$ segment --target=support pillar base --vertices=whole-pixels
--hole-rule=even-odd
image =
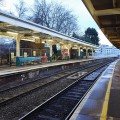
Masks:
[[[81,56],[78,56],[78,59],[81,59]]]
[[[52,57],[49,57],[50,63],[52,63]]]

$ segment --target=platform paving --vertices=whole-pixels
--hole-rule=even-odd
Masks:
[[[110,95],[108,107],[108,111],[107,115],[109,119],[110,120],[120,120],[120,61],[118,62],[117,62],[113,76],[112,81],[111,90],[110,91]]]
[[[118,106],[120,105],[120,100],[114,100],[115,99],[119,99],[120,95],[120,91],[112,91],[112,93],[110,94],[112,86],[111,88],[111,86],[113,75],[113,74],[115,71],[115,65],[117,66],[116,64],[120,63],[120,62],[116,61],[112,63],[109,66],[98,79],[94,86],[91,89],[83,100],[82,102],[77,108],[71,117],[70,120],[114,120],[110,118],[113,116],[110,116],[112,113],[112,107],[114,107],[114,110],[113,110],[116,116],[117,117],[118,117],[118,113],[114,111],[118,110],[119,115],[120,117],[120,111],[119,106],[118,109],[115,109],[115,104],[119,104]],[[108,104],[109,102],[110,106],[108,108]],[[114,119],[116,120],[120,120],[120,118],[118,119]],[[108,110],[108,114],[107,116],[107,112]],[[112,97],[113,100],[111,100]],[[113,93],[116,92],[115,94]],[[110,108],[111,110],[109,110]],[[109,101],[110,100],[110,103]],[[111,103],[112,102],[114,103]],[[111,105],[112,104],[114,105]]]

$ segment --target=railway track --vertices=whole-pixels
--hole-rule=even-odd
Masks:
[[[14,85],[9,85],[11,86],[7,85],[2,85],[4,86],[0,87],[0,92],[5,91],[19,87],[25,85],[38,81],[42,79],[48,78],[52,76],[56,76],[58,74],[66,72],[70,70],[70,69],[66,70],[61,71],[63,72],[57,71],[56,70],[54,74],[48,74],[50,73],[43,75],[45,76],[41,76],[41,75],[42,74],[38,75],[38,77],[34,79],[35,78],[30,79],[29,81],[27,80],[20,82],[21,83],[14,82]],[[74,66],[73,70],[78,69],[78,66],[77,68],[75,67]],[[86,65],[82,65],[79,67],[83,67],[87,65],[85,64]]]
[[[102,63],[95,63],[91,65],[87,65],[87,66],[86,68],[86,65],[80,66],[82,68],[75,68],[74,70],[70,71],[64,71],[60,73],[59,73],[49,76],[43,78],[37,79],[33,81],[32,81],[22,84],[14,86],[11,88],[10,88],[0,91],[0,106],[3,105],[4,105],[10,102],[19,97],[24,96],[28,94],[33,91],[35,91],[41,87],[43,87],[58,80],[66,77],[77,72],[81,70],[83,70],[87,68],[88,70],[87,71],[89,71],[89,68],[90,70],[92,66],[92,70],[95,66],[95,68],[101,64]]]
[[[79,80],[73,83],[73,84],[66,88],[50,99],[33,110],[18,120],[67,120],[71,115],[77,106],[82,100],[86,94],[96,81],[97,79],[100,75],[106,68],[108,66],[104,66],[99,68],[98,68],[90,73],[89,73],[83,77],[78,79]]]
[[[109,63],[111,61],[103,61],[105,62],[103,65],[103,62],[91,64],[90,65],[89,67],[87,64],[86,68],[84,64],[84,68],[77,68],[70,71],[63,71],[61,76],[61,73],[55,75],[48,78],[42,79],[37,81],[42,82],[46,80],[47,82],[43,83],[45,84],[41,84],[37,85],[39,84],[35,82],[32,82],[37,84],[33,87],[33,85],[31,84],[27,84],[24,86],[24,88],[21,86],[20,87],[21,89],[26,90],[22,93],[19,87],[15,89],[16,90],[12,89],[14,91],[10,93],[10,89],[8,90],[9,92],[7,93],[6,94],[7,90],[3,92],[4,91],[1,91],[0,96],[4,98],[4,97],[8,99],[3,99],[0,104],[1,109],[0,112],[0,119],[12,119],[17,117],[17,119],[29,112],[29,111],[42,103],[47,100],[58,92],[66,87],[70,84],[74,84],[73,83],[78,80],[72,79],[67,80],[66,78],[70,75],[75,73],[79,71],[84,72],[88,72],[88,73],[94,69],[94,71],[97,67],[101,67],[104,65]],[[28,88],[26,87],[25,86],[28,85],[29,85]],[[53,81],[47,81],[51,79]],[[14,93],[16,92],[17,94]],[[55,85],[55,89],[54,87]],[[64,85],[61,85],[62,84]],[[60,87],[62,88],[59,88]],[[50,90],[51,89],[53,90]]]
[[[69,71],[69,72],[74,70],[74,71],[78,70],[82,70],[79,68],[83,68],[87,66],[88,64],[88,67],[91,66],[95,65],[97,63],[95,62],[90,65],[89,63],[82,65],[81,65],[78,67],[73,67],[71,71],[71,69],[65,70],[61,71],[63,72],[59,71],[55,71],[55,72],[51,74],[51,73],[46,74],[42,76],[40,75],[42,74],[38,75],[38,77],[34,79],[35,78],[30,79],[29,81],[27,80],[23,81],[19,83],[14,82],[14,85],[9,85],[11,86],[7,85],[3,85],[1,88],[0,86],[0,92],[6,91],[12,89],[20,87],[24,85],[25,85],[36,82],[37,81],[47,78],[51,77],[52,76],[56,76],[58,74],[63,74],[61,73],[66,74],[65,72]]]

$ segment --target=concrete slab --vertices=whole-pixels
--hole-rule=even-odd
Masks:
[[[97,89],[99,90],[94,90],[91,94],[89,98],[90,99],[105,100],[103,99],[105,99],[106,91],[107,90],[101,90]]]
[[[100,120],[100,117],[92,116],[90,116],[79,114],[76,119],[77,120]]]
[[[105,120],[120,120],[120,118],[109,117]]]
[[[105,101],[99,100],[88,99],[84,105],[83,106],[79,114],[81,114],[91,116],[99,116],[100,117],[102,109],[103,103]]]
[[[103,83],[99,83],[98,81],[98,84],[94,87],[94,91],[98,90],[104,92],[102,91],[106,91],[108,86],[108,81],[107,81]]]
[[[119,60],[116,65],[115,68],[112,80],[111,90],[110,91],[110,95],[108,107],[108,113],[107,111],[108,120],[120,120],[120,60]]]
[[[102,83],[103,84],[105,82],[109,82],[109,79],[111,78],[101,77],[99,81],[98,82],[98,83]]]
[[[109,102],[108,111],[108,116],[111,117],[119,118],[119,120],[120,120],[120,90],[111,89]]]
[[[118,77],[114,76],[114,80],[113,80],[111,89],[116,89],[120,90],[120,77]]]

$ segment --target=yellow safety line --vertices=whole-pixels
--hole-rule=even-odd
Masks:
[[[106,93],[105,100],[103,104],[103,108],[101,114],[100,120],[106,120],[108,107],[109,96],[110,94],[110,90],[112,82],[112,78],[110,78],[108,85],[108,87]],[[76,116],[78,116],[78,115],[81,110],[84,104],[86,103],[87,99],[90,95],[99,81],[100,80],[97,80],[97,81],[90,90],[87,94],[85,98],[83,100],[79,106],[73,114],[71,118],[69,119],[71,120],[75,120]],[[102,77],[107,70],[109,68],[107,68],[98,79],[103,78]],[[113,73],[114,73],[113,71],[112,75],[113,77]],[[78,110],[79,112],[77,112]]]
[[[92,87],[85,97],[82,101],[81,103],[76,110],[77,111],[75,111],[70,119],[70,120],[74,120],[77,115],[78,117],[78,115],[84,105],[89,97],[93,91],[94,89],[97,85],[99,81],[107,70],[108,68],[101,74],[101,75],[96,82]],[[79,112],[75,112],[78,111],[79,111]],[[104,119],[99,119],[102,120]]]
[[[106,120],[107,118],[108,104],[109,100],[110,92],[112,81],[113,74],[115,69],[115,65],[117,64],[117,61],[114,65],[114,69],[112,73],[112,76],[109,81],[108,86],[106,93],[105,100],[103,104],[103,108],[101,114],[100,120]]]
[[[100,120],[106,120],[108,107],[109,98],[110,94],[110,90],[112,82],[112,78],[110,78],[110,79],[106,93],[105,100],[103,104],[103,107]]]
[[[107,118],[108,105],[110,93],[111,86],[112,82],[112,78],[111,77],[108,84],[108,87],[106,93],[105,100],[103,104],[103,107],[101,115],[100,120],[106,120]],[[115,66],[117,62],[116,62],[114,66],[114,68],[113,72],[112,73],[112,77],[113,77],[114,70],[115,70]]]

